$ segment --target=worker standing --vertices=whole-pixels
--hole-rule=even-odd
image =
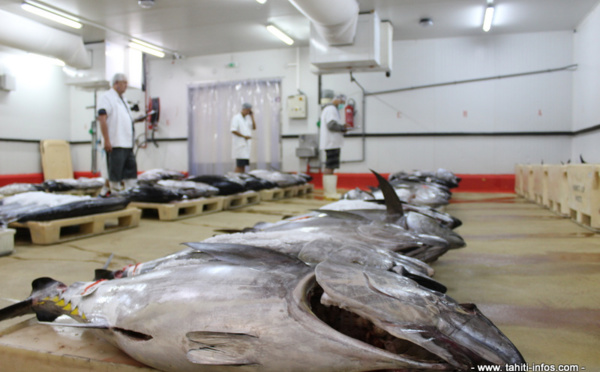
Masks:
[[[235,172],[244,174],[246,166],[249,166],[251,147],[252,131],[256,129],[256,125],[252,110],[252,106],[249,102],[242,105],[242,110],[233,117],[231,121],[231,133],[233,134],[232,143],[232,155],[236,162]]]

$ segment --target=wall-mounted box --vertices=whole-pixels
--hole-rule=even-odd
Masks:
[[[302,119],[307,117],[307,101],[306,96],[302,94],[297,94],[299,95],[288,96],[287,101],[287,105],[288,117],[294,119]]]
[[[14,76],[12,75],[7,74],[4,74],[0,75],[0,90],[8,91],[12,91],[16,90],[16,81]]]

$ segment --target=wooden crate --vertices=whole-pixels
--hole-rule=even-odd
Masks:
[[[569,197],[568,201],[570,216],[571,218],[582,225],[596,229],[600,229],[600,165],[596,164],[578,164],[567,166],[567,173]]]
[[[128,208],[122,210],[85,216],[47,221],[30,221],[22,223],[11,223],[10,226],[19,229],[25,228],[29,230],[32,242],[36,244],[44,245],[73,240],[121,230],[138,226],[141,214],[140,210],[136,208]]]
[[[547,170],[548,208],[556,213],[565,216],[569,216],[569,191],[567,175],[567,166],[563,165],[548,165],[546,170]]]
[[[271,201],[280,200],[284,198],[284,190],[281,188],[273,188],[271,189],[260,190],[259,192],[261,201]]]
[[[544,205],[544,200],[547,200],[547,186],[544,181],[545,173],[547,166],[543,165],[531,165],[531,173],[533,182],[532,189],[533,199],[537,204]]]
[[[152,217],[157,216],[160,221],[171,221],[222,211],[224,206],[225,197],[219,196],[217,197],[201,198],[183,201],[177,201],[169,203],[132,202],[130,205],[137,208],[142,209],[142,217]]]
[[[533,186],[533,173],[531,165],[523,165],[522,170],[522,185],[523,197],[530,201],[534,201]]]
[[[247,192],[226,196],[224,198],[223,210],[229,210],[243,207],[260,203],[261,198],[259,193],[254,191],[247,191]]]
[[[516,164],[515,167],[515,193],[520,196],[524,196],[523,189],[523,174],[522,174],[524,166],[523,164]]]

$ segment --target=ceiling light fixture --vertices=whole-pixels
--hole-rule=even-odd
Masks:
[[[255,0],[260,4],[265,4],[267,1],[268,0]]]
[[[162,59],[165,55],[164,50],[159,47],[153,45],[136,39],[131,39],[131,41],[129,44],[130,47],[136,49],[145,53],[153,55]]]
[[[141,8],[148,9],[154,6],[155,2],[155,0],[138,0],[138,4]]]
[[[21,4],[21,8],[29,12],[51,20],[56,22],[73,28],[78,29],[82,28],[82,24],[79,22],[80,20],[74,17],[62,12],[56,10],[39,3],[31,1],[26,1]]]
[[[292,45],[294,42],[294,40],[278,28],[275,26],[270,24],[266,26],[267,30],[270,32],[282,41],[288,45]]]
[[[428,27],[434,24],[431,18],[422,18],[419,20],[419,24],[423,27]]]
[[[491,28],[492,23],[495,9],[493,4],[488,4],[485,11],[484,16],[483,25],[482,27],[484,32],[488,32]]]

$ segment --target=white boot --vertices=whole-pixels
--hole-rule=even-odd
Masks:
[[[137,179],[127,179],[123,180],[124,185],[124,189],[127,190],[136,186],[137,186]]]
[[[109,181],[110,189],[111,193],[115,193],[118,192],[123,191],[123,186],[121,181]]]
[[[339,200],[341,196],[341,195],[337,193],[337,175],[323,175],[323,183],[324,195],[325,199],[335,200]]]

